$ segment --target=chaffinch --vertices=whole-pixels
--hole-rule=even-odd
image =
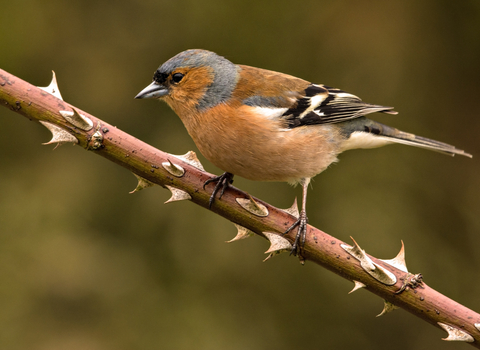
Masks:
[[[298,228],[292,251],[295,256],[305,244],[307,221],[306,206],[307,190],[310,179],[323,171],[331,164],[337,161],[337,155],[344,151],[357,148],[372,148],[394,143],[416,146],[451,155],[456,154],[471,157],[471,155],[448,144],[410,134],[366,118],[365,115],[376,112],[398,114],[390,107],[364,103],[360,98],[344,91],[324,85],[314,84],[299,78],[281,73],[243,65],[237,65],[213,52],[198,49],[181,52],[161,65],[154,74],[153,82],[139,93],[135,98],[155,98],[165,101],[180,118],[202,155],[226,173],[205,182],[217,182],[209,201],[211,206],[217,193],[221,189],[219,199],[236,175],[255,181],[282,181],[303,186],[302,207],[299,218],[285,233]]]

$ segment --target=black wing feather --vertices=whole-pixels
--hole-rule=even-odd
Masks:
[[[283,115],[287,122],[288,127],[292,128],[304,125],[326,124],[337,123],[352,119],[358,118],[367,114],[378,112],[393,114],[397,114],[397,112],[393,111],[393,107],[389,107],[364,103],[361,99],[354,95],[350,94],[338,89],[323,85],[318,85],[312,84],[305,90],[304,97],[300,98],[294,106],[286,111]],[[312,98],[318,95],[324,95],[328,95],[316,106],[311,106]]]

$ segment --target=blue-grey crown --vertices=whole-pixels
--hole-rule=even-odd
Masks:
[[[234,64],[225,58],[210,51],[198,49],[190,49],[182,52],[173,57],[158,68],[157,72],[161,74],[169,74],[177,68],[188,67],[200,67],[204,66],[211,67],[214,73],[214,79],[212,84],[208,87],[207,91],[203,97],[199,102],[197,108],[201,110],[215,106],[228,100],[230,97],[238,81],[239,67]]]

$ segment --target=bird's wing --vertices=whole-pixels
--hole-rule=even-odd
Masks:
[[[302,79],[285,74],[247,66],[238,66],[241,68],[239,81],[234,96],[245,105],[254,108],[257,113],[272,119],[278,118],[284,121],[287,128],[293,128],[304,125],[337,123],[356,118],[375,112],[381,112],[393,114],[397,114],[392,107],[368,104],[363,102],[359,97],[335,88],[324,85],[312,84]]]
[[[290,128],[306,125],[325,124],[337,123],[352,119],[358,118],[367,114],[378,112],[393,114],[397,114],[397,112],[393,111],[393,107],[389,107],[364,103],[359,97],[335,88],[330,87],[323,85],[311,84],[306,88],[303,96],[297,100],[298,101],[281,116],[286,119]]]

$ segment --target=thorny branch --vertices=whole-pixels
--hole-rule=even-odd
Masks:
[[[210,184],[203,190],[203,183],[213,176],[205,171],[193,152],[178,157],[161,151],[137,139],[109,124],[63,101],[54,78],[47,88],[38,88],[0,69],[0,104],[32,120],[40,122],[52,132],[53,138],[46,144],[75,143],[132,171],[140,181],[137,190],[156,184],[169,189],[173,195],[167,202],[189,200],[207,209],[209,205],[209,198],[214,185]],[[353,244],[349,245],[309,225],[303,255],[305,259],[316,263],[355,283],[353,291],[363,288],[385,299],[385,307],[380,315],[399,307],[448,332],[447,341],[464,341],[480,349],[480,315],[434,290],[423,281],[421,274],[410,273],[406,267],[403,247],[396,258],[389,260],[381,260],[366,254],[352,238]],[[267,259],[276,254],[290,250],[295,234],[281,235],[295,220],[298,215],[296,204],[287,210],[278,209],[231,186],[225,193],[221,201],[216,201],[211,210],[236,224],[239,233],[233,240],[241,239],[256,234],[268,239],[271,243]]]

